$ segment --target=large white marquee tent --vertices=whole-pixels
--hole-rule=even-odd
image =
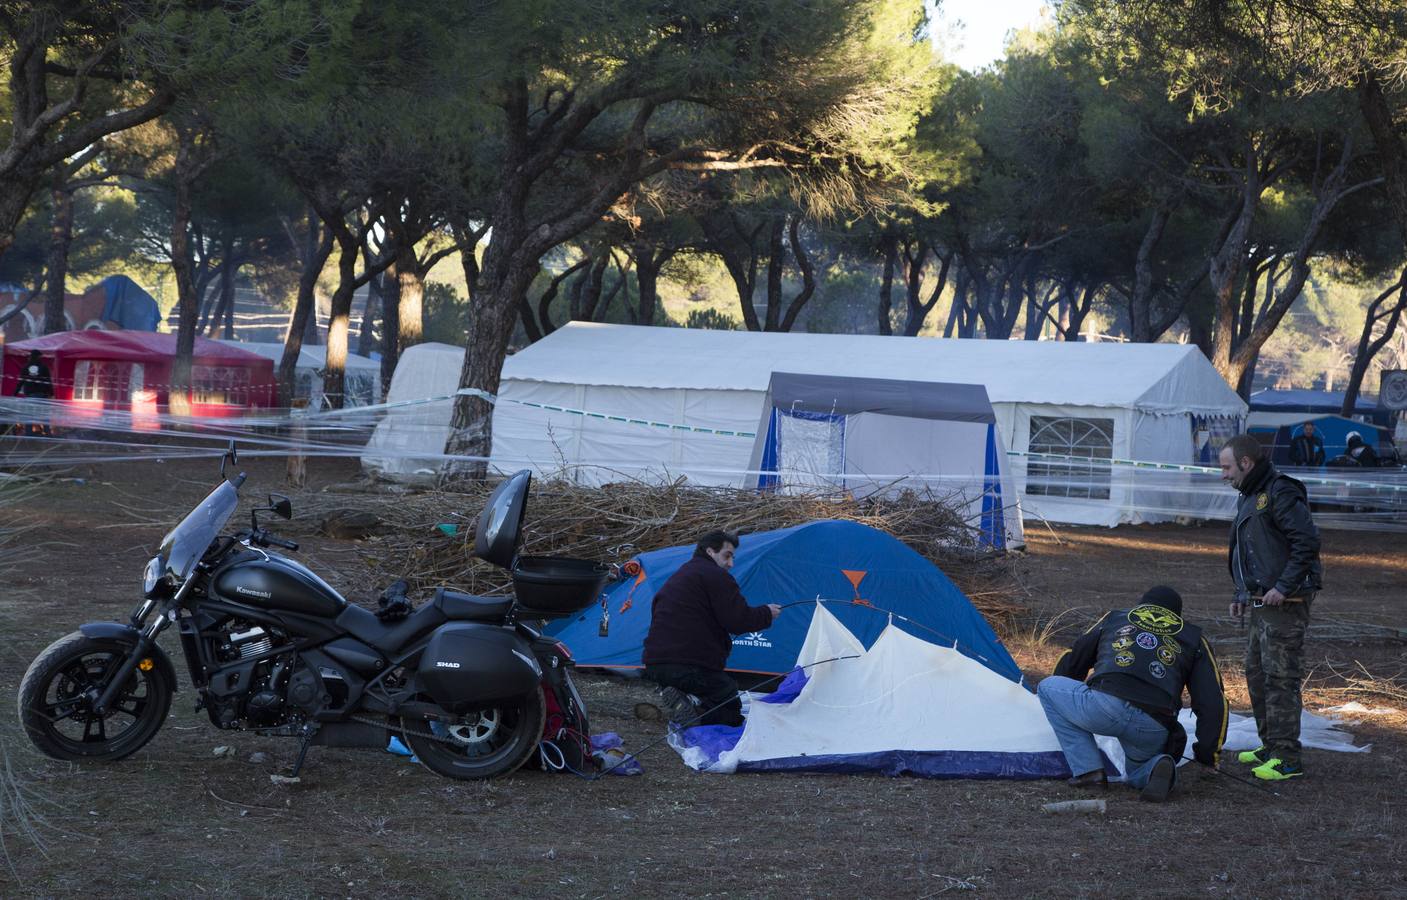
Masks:
[[[1247,408],[1195,347],[1188,345],[968,340],[856,335],[743,332],[571,323],[506,360],[493,427],[493,466],[504,471],[526,466],[596,484],[625,477],[686,477],[698,484],[744,486],[757,478],[750,472],[751,452],[772,372],[978,384],[986,387],[1022,498],[1023,513],[1056,521],[1104,525],[1165,519],[1177,515],[1225,515],[1233,493],[1173,466],[1213,462],[1217,442],[1241,429]]]

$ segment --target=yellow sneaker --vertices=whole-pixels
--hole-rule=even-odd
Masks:
[[[1303,776],[1303,771],[1300,766],[1288,764],[1277,758],[1272,758],[1252,770],[1252,774],[1258,779],[1270,781],[1286,780]]]
[[[1238,762],[1242,764],[1258,766],[1266,761],[1260,756],[1267,749],[1263,746],[1252,750],[1240,752],[1237,757]]]

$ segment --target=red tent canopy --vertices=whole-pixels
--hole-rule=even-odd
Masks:
[[[175,359],[177,335],[172,334],[123,330],[117,331],[86,330],[59,332],[6,345],[6,355],[17,354],[24,356],[37,348],[46,359],[70,356],[91,359],[146,361],[157,359]],[[251,366],[268,358],[221,342],[196,336],[193,360],[198,364]]]
[[[14,395],[22,366],[31,350],[38,350],[52,374],[55,399],[91,404],[104,408],[127,409],[138,403],[167,406],[170,372],[176,353],[176,335],[128,330],[113,331],[89,330],[59,332],[6,345],[4,351],[3,382],[0,393]],[[192,364],[193,411],[198,415],[226,415],[254,407],[271,407],[277,402],[272,359],[220,342],[196,336]]]

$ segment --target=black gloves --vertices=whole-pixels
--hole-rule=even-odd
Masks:
[[[381,621],[389,623],[401,621],[413,612],[413,605],[406,595],[409,585],[405,580],[397,580],[386,589],[378,599],[378,610],[376,614]]]

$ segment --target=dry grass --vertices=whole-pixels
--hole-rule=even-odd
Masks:
[[[6,729],[0,729],[0,858],[13,874],[12,846],[17,842],[44,853],[42,833],[47,824],[37,810],[39,802],[25,778],[13,765],[9,749],[16,741]],[[27,502],[33,498],[35,484],[22,476],[0,473],[0,547],[0,572],[14,572],[37,557],[38,552],[31,542],[23,540],[33,526],[27,524],[22,512]],[[7,599],[12,602],[25,600],[27,593],[13,585],[7,585]]]
[[[857,499],[847,494],[826,493],[785,495],[687,485],[682,479],[666,486],[630,481],[590,488],[559,481],[535,481],[527,510],[524,553],[536,555],[558,555],[619,563],[645,551],[693,543],[701,533],[721,527],[744,534],[783,528],[823,519],[851,520],[891,534],[934,563],[963,589],[995,625],[1012,619],[1023,610],[1003,560],[980,547],[978,531],[960,517],[948,497],[906,492],[891,498]],[[355,495],[334,491],[306,492],[294,499],[301,522],[312,524],[333,510],[350,507],[375,514],[384,525],[368,543],[367,561],[385,582],[405,577],[416,590],[446,584],[477,593],[505,592],[511,587],[507,572],[472,558],[473,523],[492,486],[477,486],[454,492],[393,493],[359,490]],[[456,534],[449,537],[435,526],[443,523],[459,526]]]

